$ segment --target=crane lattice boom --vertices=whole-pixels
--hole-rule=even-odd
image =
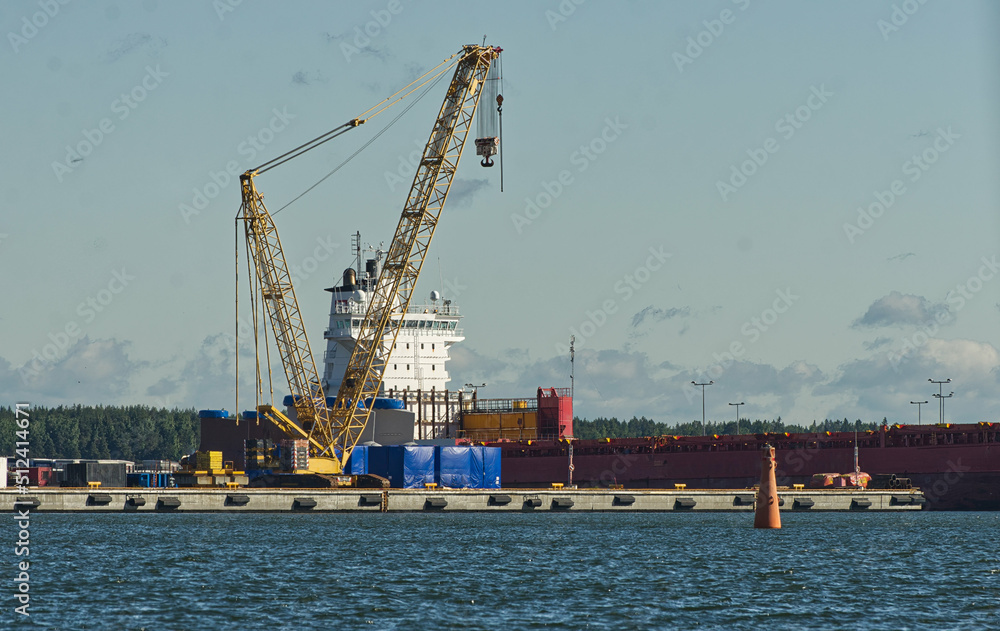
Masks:
[[[501,52],[496,48],[470,45],[465,47],[422,156],[392,243],[360,329],[358,338],[338,393],[336,406],[330,412],[330,432],[334,434],[334,442],[342,451],[338,456],[344,461],[356,444],[371,412],[371,405],[359,410],[355,403],[378,396],[383,375],[404,314],[407,309],[452,182],[475,114],[483,84],[492,62]],[[319,419],[313,433],[319,431],[326,441],[328,434]]]

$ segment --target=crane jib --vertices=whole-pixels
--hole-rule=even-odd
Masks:
[[[399,319],[406,313],[428,249],[449,192],[492,63],[500,56],[501,48],[467,44],[456,63],[447,60],[361,116],[241,176],[243,202],[237,219],[243,219],[249,264],[258,284],[251,289],[251,301],[255,306],[254,329],[256,350],[258,327],[257,309],[266,314],[283,364],[297,416],[295,423],[269,405],[261,405],[263,373],[270,375],[270,362],[262,372],[260,354],[256,352],[258,410],[291,437],[308,439],[312,452],[321,457],[323,472],[339,473],[360,437],[373,407],[362,403],[378,396],[384,371],[399,332]],[[456,68],[426,144],[384,265],[372,293],[353,351],[338,392],[335,405],[328,407],[307,339],[284,254],[272,219],[254,185],[254,175],[279,165],[355,127],[442,75],[452,62]]]

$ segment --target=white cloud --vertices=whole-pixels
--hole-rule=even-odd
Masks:
[[[852,326],[857,327],[874,327],[908,325],[918,325],[932,322],[943,314],[948,312],[947,306],[942,303],[930,303],[925,297],[894,291],[872,303],[865,314],[854,322]]]

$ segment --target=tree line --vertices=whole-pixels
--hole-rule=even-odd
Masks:
[[[675,425],[634,416],[627,421],[621,421],[614,417],[609,418],[599,417],[592,420],[575,418],[573,428],[574,437],[579,439],[628,438],[670,435],[698,436],[703,435],[730,435],[737,434],[737,421],[720,422],[708,421],[703,428],[700,421],[680,423]],[[779,415],[775,420],[741,420],[739,424],[739,434],[777,433],[786,432],[792,433],[817,432],[842,432],[876,430],[886,421],[865,423],[859,419],[852,421],[848,419],[815,421],[810,425],[786,424]]]
[[[92,406],[75,405],[53,407],[35,406],[28,409],[28,439],[30,456],[38,458],[121,459],[127,460],[164,459],[178,460],[196,449],[200,439],[200,424],[196,410],[155,408],[141,405],[127,406]],[[10,407],[0,407],[0,455],[14,455],[16,441],[21,440],[15,432],[22,431],[15,425],[15,410]]]

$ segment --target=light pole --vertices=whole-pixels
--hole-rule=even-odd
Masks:
[[[702,388],[703,418],[703,422],[702,427],[703,431],[703,435],[707,435],[706,429],[705,412],[705,387],[714,384],[714,380],[710,380],[709,382],[705,383],[696,383],[694,380],[690,383],[696,386],[700,386]]]
[[[909,403],[914,404],[918,405],[918,425],[921,425],[921,406],[928,403],[928,401],[918,402],[920,401],[912,401]]]
[[[740,421],[739,412],[739,408],[741,405],[745,405],[745,402],[741,402],[737,403],[729,403],[730,406],[736,406],[736,435],[739,435],[739,427]]]
[[[939,423],[943,424],[943,402],[945,398],[950,398],[954,393],[953,391],[948,395],[943,395],[943,384],[947,383],[951,383],[951,379],[949,378],[943,381],[935,380],[929,378],[928,381],[939,385],[939,393],[932,396],[939,399]]]

